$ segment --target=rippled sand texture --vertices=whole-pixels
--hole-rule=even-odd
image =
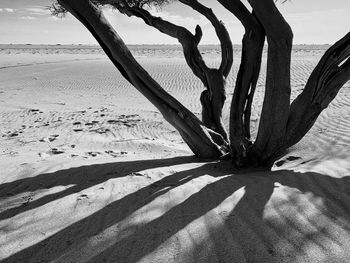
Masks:
[[[204,262],[350,262],[350,84],[345,85],[328,109],[323,112],[308,135],[268,172],[246,171],[234,172],[228,164],[206,163],[195,159],[176,131],[164,121],[158,111],[131,86],[126,82],[98,48],[81,46],[0,46],[0,261],[9,262]],[[157,47],[135,46],[132,51],[139,61],[164,88],[200,117],[199,94],[204,89],[186,65],[179,48],[172,46]],[[302,90],[310,73],[326,49],[321,46],[299,46],[293,50],[292,73],[293,98]],[[252,114],[252,134],[256,134],[263,97],[266,59],[265,53]],[[201,49],[209,65],[218,65],[218,50],[211,46]],[[237,48],[233,70],[228,80],[228,101],[231,97],[240,55]],[[229,103],[224,118],[227,124]]]

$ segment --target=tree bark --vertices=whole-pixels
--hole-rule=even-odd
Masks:
[[[143,19],[145,23],[172,37],[176,38],[181,43],[186,61],[192,71],[202,82],[207,89],[201,95],[200,101],[202,105],[202,120],[205,126],[220,134],[224,138],[222,139],[216,136],[213,137],[216,143],[227,141],[223,144],[227,144],[228,137],[222,121],[222,109],[226,98],[225,89],[225,80],[232,66],[233,56],[233,52],[231,40],[225,27],[215,16],[211,9],[207,8],[196,1],[192,0],[191,1],[179,0],[184,4],[188,5],[208,18],[215,28],[221,43],[222,57],[220,68],[218,70],[209,68],[205,63],[198,48],[202,35],[202,30],[198,24],[194,35],[185,28],[164,20],[162,18],[153,16],[145,9],[135,6],[131,6],[123,1],[114,2],[112,5],[117,8],[120,12],[130,16],[135,16]]]
[[[257,159],[258,163],[263,166],[271,166],[276,157],[284,146],[285,142],[288,118],[289,114],[291,89],[290,84],[290,74],[291,54],[293,34],[290,27],[278,10],[273,0],[268,0],[264,1],[258,0],[250,0],[249,2],[253,8],[254,12],[262,25],[266,33],[268,45],[267,72],[266,77],[265,94],[259,127],[257,137],[252,149],[252,158]]]
[[[289,147],[300,141],[311,128],[319,115],[329,104],[335,97],[341,88],[350,78],[350,32],[328,49],[315,68],[309,78],[303,91],[292,103],[289,116],[287,130],[287,136],[285,148]]]
[[[222,21],[217,18],[211,9],[203,5],[196,0],[181,0],[179,1],[189,6],[206,17],[210,21],[214,28],[219,39],[221,48],[221,63],[219,69],[210,69],[205,71],[205,74],[207,82],[207,91],[202,92],[200,101],[202,105],[202,118],[205,124],[222,135],[226,141],[228,141],[228,137],[222,121],[222,111],[226,98],[225,85],[226,87],[226,79],[232,67],[233,61],[233,46],[229,35]]]
[[[237,76],[235,88],[231,104],[230,119],[230,142],[232,159],[238,167],[245,165],[249,160],[247,158],[252,145],[250,133],[250,126],[251,108],[256,87],[260,71],[262,55],[265,38],[265,34],[264,29],[258,20],[254,13],[250,13],[248,9],[242,4],[240,0],[218,0],[221,4],[240,20],[245,29],[245,33],[242,40],[242,54],[240,67]]]
[[[110,25],[103,15],[101,10],[94,4],[86,0],[59,0],[59,3],[82,23],[92,34],[112,61],[121,72],[125,78],[141,92],[151,103],[157,107],[167,121],[177,129],[184,140],[196,155],[203,158],[216,158],[223,154],[222,149],[212,140],[208,131],[200,120],[180,103],[161,88],[157,82],[139,65],[115,30]]]
[[[219,69],[222,73],[225,78],[227,77],[231,69],[233,62],[233,49],[231,40],[228,32],[223,22],[218,19],[211,9],[198,2],[197,0],[178,0],[181,2],[189,6],[206,17],[210,21],[214,28],[219,39],[221,48],[221,58],[222,56],[221,63]]]

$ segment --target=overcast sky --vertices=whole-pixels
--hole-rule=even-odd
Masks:
[[[51,16],[45,6],[51,5],[52,0],[0,0],[0,43],[65,44],[97,44],[86,29],[70,15],[63,19],[58,19]],[[292,27],[294,32],[294,44],[316,44],[333,43],[350,31],[350,0],[291,0],[283,4],[277,3],[278,7]],[[138,19],[126,17],[114,11],[105,11],[106,15],[127,44],[177,44],[176,40],[167,36],[148,26]],[[155,14],[180,25],[185,26],[193,32],[196,25],[201,24],[204,34],[201,44],[217,44],[218,41],[212,28],[208,21],[199,14],[194,12],[188,7],[180,3],[175,3],[158,10],[150,10]],[[218,17],[226,24],[233,42],[239,44],[241,40],[243,28],[233,15],[220,6],[215,0],[199,0],[203,3],[213,8]]]

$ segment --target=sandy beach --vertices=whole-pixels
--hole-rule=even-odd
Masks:
[[[164,121],[157,109],[126,81],[98,47],[80,46],[0,45],[0,262],[116,262],[120,263],[171,262],[213,262],[342,263],[349,262],[350,254],[350,82],[345,85],[331,104],[320,116],[313,127],[301,142],[291,148],[286,156],[276,162],[271,171],[234,172],[229,163],[205,162],[195,158],[174,128]],[[176,46],[132,46],[131,50],[135,57],[164,88],[198,116],[201,111],[199,96],[203,88],[186,64],[180,48]],[[302,46],[293,48],[291,74],[293,99],[301,92],[311,72],[328,46]],[[256,135],[263,98],[266,66],[266,52],[264,52],[262,67],[252,111],[252,136]],[[234,53],[234,65],[227,83],[228,100],[224,108],[224,122],[228,123],[229,107],[239,63],[240,53],[237,46]],[[218,47],[206,46],[200,49],[209,65],[219,65]]]

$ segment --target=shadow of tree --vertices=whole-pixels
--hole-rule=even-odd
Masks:
[[[350,204],[346,202],[350,199],[350,176],[339,178],[313,173],[299,173],[284,170],[272,172],[254,172],[242,174],[232,174],[232,168],[226,163],[207,163],[195,168],[175,173],[149,185],[114,202],[93,214],[75,223],[46,239],[7,258],[5,262],[121,262],[136,263],[143,259],[148,262],[293,262],[297,259],[301,262],[308,262],[312,259],[306,250],[313,246],[327,256],[332,256],[332,246],[337,246],[343,249],[344,244],[338,241],[337,236],[345,233],[349,238]],[[87,167],[73,169],[81,169],[81,175],[69,180],[70,169],[2,185],[0,193],[8,186],[18,193],[29,188],[33,190],[49,176],[57,178],[55,185],[76,183],[76,187],[68,192],[51,195],[44,202],[48,202],[106,180],[114,176],[123,176],[132,172],[159,167],[191,162],[192,158],[176,158],[164,160],[140,161],[133,163],[120,163],[101,165],[91,168],[91,177],[85,174]],[[123,233],[110,231],[108,240],[98,240],[99,234],[118,224],[137,210],[149,204],[157,198],[175,191],[201,177],[209,175],[215,179],[197,191],[195,187],[181,202],[174,204],[161,215],[151,220],[128,226]],[[235,193],[244,188],[244,193],[231,210],[220,213],[213,211]],[[158,250],[167,242],[173,243],[179,253],[172,254],[171,249],[147,261],[146,257]],[[8,216],[40,206],[44,200],[29,207],[5,212]],[[181,244],[187,237],[189,241],[190,247]],[[314,202],[314,198],[319,198],[323,202]],[[331,233],[331,229],[336,229],[338,233]],[[202,224],[193,224],[202,219]],[[101,176],[95,176],[102,171]]]
[[[126,176],[144,170],[167,166],[187,163],[196,161],[199,162],[196,158],[190,156],[188,157],[178,157],[166,159],[157,159],[137,161],[133,161],[95,165],[68,169],[55,172],[22,179],[0,185],[0,198],[17,195],[26,192],[30,192],[41,189],[47,189],[56,186],[64,186],[75,185],[60,192],[51,194],[37,200],[28,203],[24,206],[16,207],[8,209],[1,213],[0,214],[0,220],[13,217],[15,215],[38,207],[50,202],[64,197],[73,193],[79,192],[94,185],[102,183],[109,179]]]

